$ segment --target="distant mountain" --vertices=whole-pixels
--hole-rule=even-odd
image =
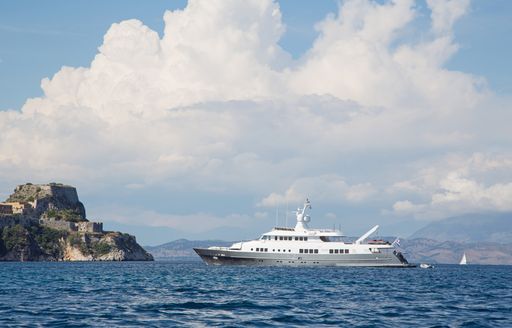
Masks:
[[[411,235],[409,239],[423,238],[441,241],[478,242],[512,243],[512,213],[488,213],[486,214],[468,214],[449,218],[439,221],[433,222]]]
[[[453,241],[446,241],[442,242],[435,240],[418,238],[420,239],[413,239],[401,240],[401,246],[407,259],[413,263],[433,263],[454,264],[459,263],[462,256],[465,252],[469,264],[482,264],[505,265],[512,265],[512,243],[505,244],[486,242],[480,242],[468,243]]]
[[[193,250],[194,247],[206,248],[210,246],[231,246],[233,242],[222,241],[216,240],[200,240],[192,241],[185,239],[179,239],[177,240],[160,245],[156,246],[144,246],[145,250],[152,254],[154,258],[162,260],[165,259],[180,259],[189,258],[200,259]]]

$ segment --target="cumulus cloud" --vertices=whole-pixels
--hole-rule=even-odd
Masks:
[[[163,37],[136,19],[114,23],[106,33],[97,54],[89,67],[64,67],[53,76],[42,80],[43,97],[28,100],[20,111],[0,111],[0,179],[5,186],[28,180],[41,181],[58,180],[81,185],[111,184],[143,193],[153,186],[163,186],[175,192],[203,191],[228,196],[241,193],[263,206],[302,201],[307,195],[325,202],[360,204],[374,197],[386,178],[379,164],[394,156],[401,159],[391,163],[396,170],[403,168],[410,154],[416,152],[450,152],[455,147],[464,147],[477,152],[483,131],[471,130],[470,118],[477,117],[480,102],[489,95],[481,78],[447,69],[443,65],[458,50],[452,34],[452,26],[468,8],[467,1],[427,1],[431,11],[431,34],[412,40],[401,39],[401,33],[412,25],[417,15],[413,0],[377,1],[352,0],[343,2],[338,10],[317,25],[319,36],[309,51],[296,61],[278,45],[285,30],[278,4],[272,1],[205,1],[191,0],[183,10],[166,11]],[[196,222],[187,217],[170,217],[154,222]],[[226,220],[194,215],[215,224],[208,227],[227,224]],[[422,188],[413,182],[397,182],[396,188]],[[507,184],[485,192],[508,194]],[[441,196],[452,197],[457,179]],[[395,210],[400,211],[414,206],[398,202]],[[478,185],[473,194],[489,188]],[[350,173],[359,172],[347,182]]]
[[[432,29],[435,33],[442,34],[451,33],[453,25],[459,18],[465,14],[468,9],[470,4],[470,0],[427,0],[427,4],[431,10]]]
[[[512,205],[510,201],[512,197],[512,180],[510,174],[512,170],[512,157],[501,155],[486,155],[478,152],[467,158],[455,156],[446,159],[447,161],[422,172],[415,180],[403,181],[393,185],[392,190],[397,191],[402,188],[406,189],[409,193],[417,193],[422,194],[425,201],[412,202],[408,199],[395,202],[393,206],[394,213],[401,215],[413,215],[419,218],[428,219],[437,219],[452,215],[482,211],[512,211]]]
[[[315,199],[315,201],[337,203],[344,202],[359,202],[365,200],[375,192],[375,188],[369,183],[350,185],[346,183],[342,177],[335,175],[325,175],[323,176],[301,178],[295,181],[284,193],[280,194],[274,192],[263,198],[259,203],[260,206],[267,207],[273,207],[286,204],[299,204],[307,198]]]

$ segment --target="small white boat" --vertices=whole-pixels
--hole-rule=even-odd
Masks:
[[[420,268],[424,269],[433,268],[434,266],[430,264],[426,263],[421,263],[420,266]]]
[[[462,265],[466,265],[467,263],[466,254],[464,253],[461,259],[459,264]]]

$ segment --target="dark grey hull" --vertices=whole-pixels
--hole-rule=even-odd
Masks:
[[[351,266],[374,267],[414,267],[414,265],[409,264],[400,253],[380,254],[313,254],[265,253],[245,252],[233,250],[222,250],[212,249],[194,248],[194,250],[202,259],[207,265],[248,265],[271,266]]]

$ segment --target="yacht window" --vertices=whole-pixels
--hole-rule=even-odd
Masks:
[[[275,252],[275,249],[271,250],[274,252]]]
[[[303,239],[303,237],[299,237],[299,240],[302,241]]]
[[[253,248],[251,248],[251,251],[253,251]]]
[[[267,252],[268,252],[268,248],[265,248],[264,251]]]
[[[275,240],[278,240],[278,238],[279,237],[275,236]]]
[[[299,249],[299,253],[303,253],[303,249]]]
[[[291,252],[291,250],[288,251]]]
[[[299,240],[298,239],[298,237],[295,237],[295,241]]]
[[[335,254],[338,254],[339,253],[338,249],[336,249],[334,250]]]
[[[314,252],[316,254],[318,254],[318,249],[315,249]]]
[[[349,252],[349,250],[347,249],[345,249],[345,253],[348,254]]]
[[[283,240],[283,236],[281,236],[280,235],[279,240]]]
[[[324,242],[329,242],[329,238],[325,236],[320,236],[320,240]]]
[[[259,251],[259,248],[256,248],[256,251]]]
[[[280,252],[280,249],[278,249],[278,252]]]
[[[304,237],[304,240],[307,241],[308,239],[308,237]]]
[[[313,253],[313,249],[309,249],[309,253],[312,254]]]
[[[333,249],[330,249],[329,252],[331,255],[333,253]]]

